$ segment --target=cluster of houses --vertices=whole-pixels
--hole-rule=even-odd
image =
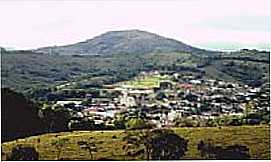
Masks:
[[[105,92],[109,95],[100,95],[103,97],[93,97],[92,94],[86,94],[85,98],[78,101],[58,101],[55,103],[70,109],[76,110],[74,114],[75,119],[86,118],[93,120],[97,124],[113,125],[113,122],[116,116],[121,115],[131,118],[141,117],[157,127],[174,126],[174,122],[175,120],[183,117],[188,118],[212,119],[226,115],[231,116],[243,116],[246,112],[270,111],[270,106],[269,102],[270,98],[269,89],[269,84],[256,88],[241,84],[202,78],[199,79],[192,75],[184,76],[175,72],[166,80],[160,81],[159,87],[139,88],[117,85],[106,86],[101,91],[101,93]],[[160,75],[158,71],[154,72],[144,73],[139,77],[143,75],[147,77],[153,75]]]

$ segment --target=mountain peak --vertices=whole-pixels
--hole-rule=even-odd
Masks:
[[[83,54],[117,54],[121,53],[130,54],[142,54],[149,53],[172,52],[192,52],[203,51],[203,50],[192,47],[181,42],[176,40],[163,37],[153,33],[136,29],[129,30],[115,31],[110,31],[83,42],[65,46],[53,47],[47,47],[36,50],[39,52],[48,53],[56,53],[64,55]]]
[[[151,33],[150,32],[137,29],[130,29],[126,30],[121,30],[113,31],[109,31],[103,34],[114,34],[118,33],[127,34],[153,34]]]
[[[94,38],[105,37],[120,37],[130,39],[137,38],[141,39],[140,38],[144,39],[145,37],[145,39],[149,37],[149,38],[156,37],[160,37],[156,34],[152,33],[149,32],[136,29],[132,29],[128,30],[112,31],[107,32],[96,37]]]

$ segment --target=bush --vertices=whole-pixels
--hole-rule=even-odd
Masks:
[[[240,160],[249,159],[250,157],[249,153],[249,149],[247,146],[237,145],[232,145],[224,147],[218,146],[215,145],[208,140],[207,142],[203,142],[202,139],[198,145],[198,149],[200,152],[202,157],[204,158],[211,159],[230,160],[235,160],[239,159]]]
[[[115,119],[113,123],[116,129],[125,129],[126,128],[125,124],[125,120],[120,119],[116,119],[116,121]]]
[[[113,134],[112,139],[116,139],[118,138],[114,135]]]
[[[245,147],[247,146],[237,145],[230,145],[232,146],[228,146],[220,151],[222,152],[218,154],[217,157],[219,159],[240,159],[238,160],[245,159],[249,159],[250,157],[249,152],[249,148]]]
[[[229,126],[241,126],[242,124],[242,119],[238,118],[228,118],[230,119],[226,120],[224,125]]]
[[[128,122],[126,124],[126,128],[131,129],[142,129],[146,127],[145,121],[139,118],[136,118],[128,120]]]
[[[28,146],[16,145],[18,146],[13,147],[10,156],[8,156],[7,160],[38,160],[39,158],[39,154],[35,149],[35,148]]]

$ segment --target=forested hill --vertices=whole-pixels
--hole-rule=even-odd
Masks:
[[[88,55],[107,54],[105,55],[112,54],[136,54],[157,53],[180,52],[203,53],[213,53],[213,52],[200,49],[188,45],[176,40],[163,37],[149,32],[137,30],[125,30],[123,31],[113,31],[107,32],[92,39],[87,40],[83,42],[78,43],[64,46],[58,46],[41,48],[35,51],[51,54],[70,55]]]

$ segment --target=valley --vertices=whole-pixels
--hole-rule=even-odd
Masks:
[[[116,160],[146,160],[160,158],[154,150],[148,150],[149,145],[154,147],[157,143],[143,140],[157,140],[159,146],[162,138],[176,138],[182,143],[184,150],[180,150],[177,159],[230,159],[237,155],[241,159],[266,159],[270,158],[270,114],[270,52],[245,49],[231,52],[208,51],[187,45],[179,41],[159,36],[155,34],[137,30],[121,31],[109,32],[85,41],[65,46],[55,46],[29,50],[6,50],[1,47],[1,94],[5,100],[2,106],[4,129],[2,136],[2,159],[8,159],[11,155],[11,149],[23,146],[38,152],[40,160],[91,160],[111,159]],[[136,141],[142,138],[143,143],[134,148]],[[176,159],[174,156],[166,159]],[[162,144],[166,147],[171,145]]]

